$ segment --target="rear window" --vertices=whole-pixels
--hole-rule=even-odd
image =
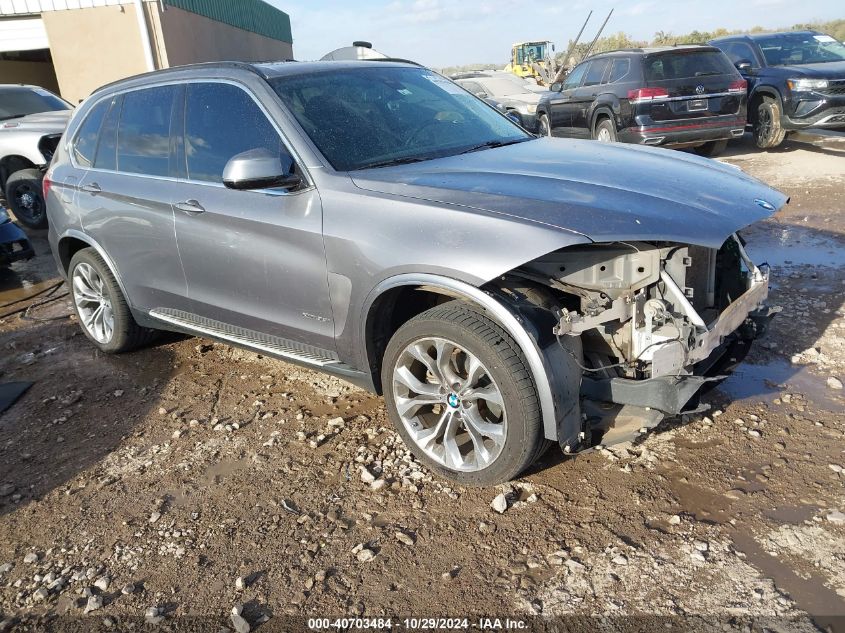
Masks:
[[[736,71],[724,54],[719,51],[674,52],[662,53],[655,55],[651,55],[645,58],[645,75],[646,81],[656,81],[694,78],[712,75],[736,74]]]
[[[31,114],[53,111],[63,111],[72,108],[69,104],[50,92],[40,88],[22,87],[12,87],[0,88],[0,120],[4,120],[22,117]]]

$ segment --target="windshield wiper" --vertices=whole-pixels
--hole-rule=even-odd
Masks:
[[[365,169],[399,165],[414,163],[428,160],[428,158],[422,157],[404,157],[400,158],[397,158],[366,164],[356,169]]]
[[[458,154],[464,154],[487,149],[501,147],[531,140],[530,138],[519,138],[521,139],[501,140],[493,140],[473,146],[462,151]]]

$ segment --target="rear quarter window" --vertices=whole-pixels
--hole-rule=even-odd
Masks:
[[[626,59],[614,59],[610,74],[608,78],[608,83],[615,83],[625,78],[630,73],[630,59],[624,58]]]
[[[711,75],[734,74],[735,70],[728,59],[721,51],[713,50],[714,51],[677,52],[663,53],[646,57],[644,64],[646,81],[657,81],[693,78]]]

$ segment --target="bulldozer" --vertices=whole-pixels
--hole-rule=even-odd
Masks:
[[[548,77],[548,69],[553,62],[554,44],[550,41],[532,41],[528,42],[516,43],[512,46],[511,59],[510,63],[506,66],[505,71],[510,72],[520,77],[528,79],[534,79],[541,83]]]

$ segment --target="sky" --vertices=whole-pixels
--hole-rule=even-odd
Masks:
[[[581,39],[591,39],[611,8],[616,8],[604,34],[624,31],[635,39],[650,40],[657,31],[683,33],[695,30],[707,31],[722,27],[733,30],[753,27],[776,28],[804,22],[845,18],[844,0],[599,0],[545,1],[534,3],[478,0],[267,0],[289,14],[292,22],[294,56],[300,60],[318,59],[328,52],[357,40],[371,41],[376,49],[390,56],[411,59],[431,67],[454,66],[475,63],[506,63],[514,41],[550,40],[556,43],[559,52],[577,33],[591,8],[594,13]]]

